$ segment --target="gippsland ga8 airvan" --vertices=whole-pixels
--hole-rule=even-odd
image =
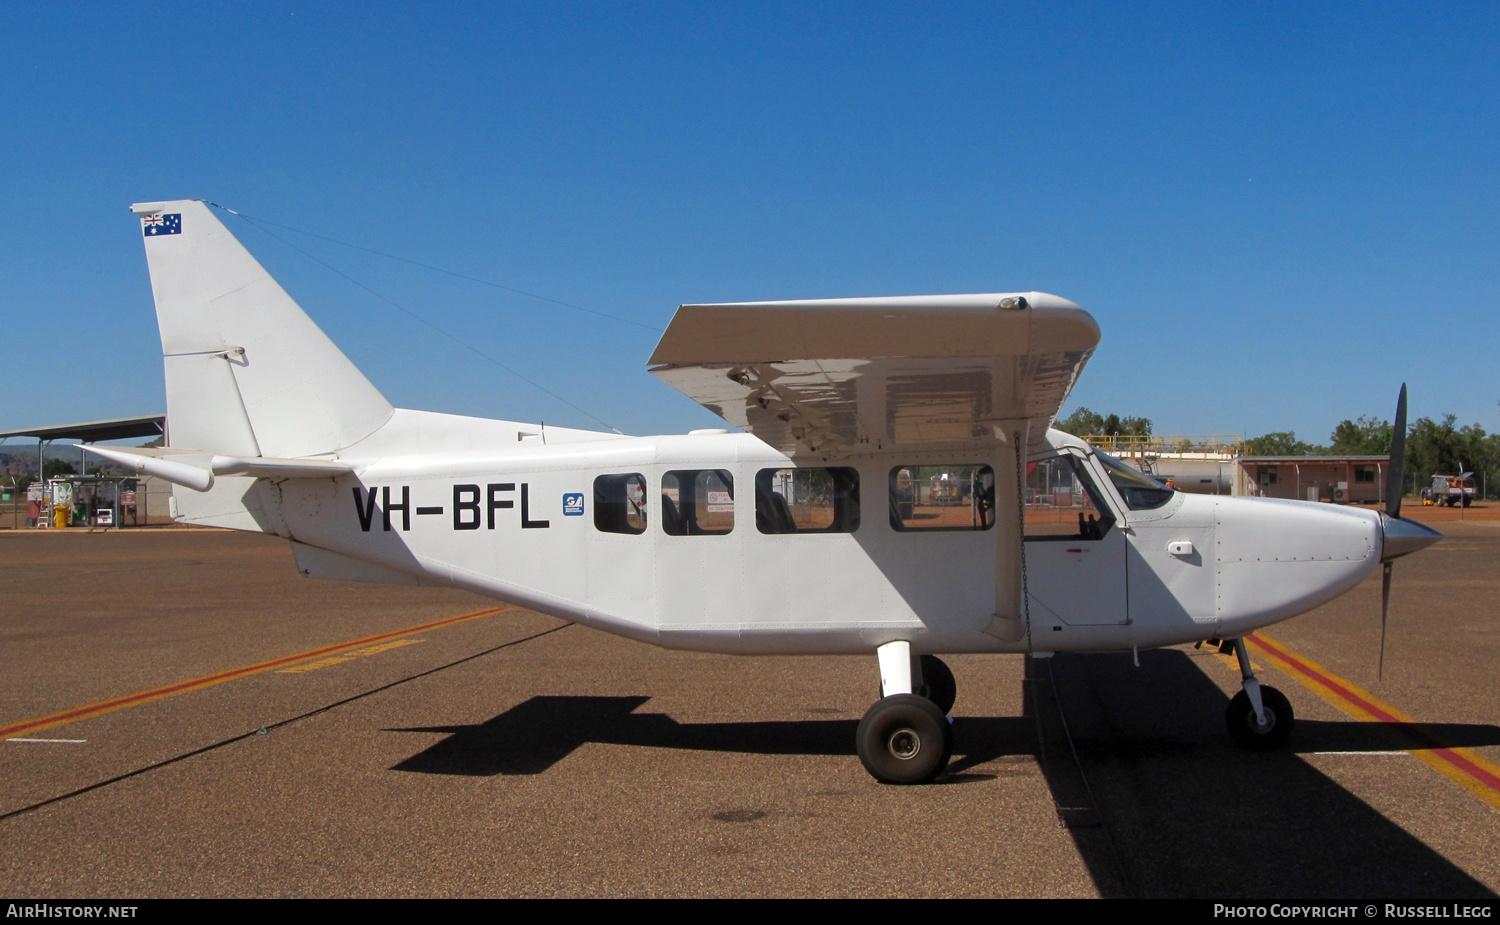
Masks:
[[[90,451],[173,482],[177,520],[284,536],[304,576],[457,587],[659,646],[745,655],[873,656],[882,692],[860,723],[855,746],[866,769],[881,782],[921,783],[940,775],[950,757],[956,683],[941,654],[1132,650],[1216,639],[1239,654],[1245,682],[1227,711],[1230,734],[1249,748],[1277,748],[1292,730],[1291,704],[1253,677],[1242,635],[1332,600],[1382,565],[1437,540],[1439,535],[1398,515],[1287,501],[1179,494],[1050,425],[1100,339],[1095,319],[1069,300],[1036,292],[681,305],[650,359],[650,371],[738,428],[643,438],[393,408],[225,228],[204,201],[138,203],[164,355],[170,441],[160,450],[89,447]]]

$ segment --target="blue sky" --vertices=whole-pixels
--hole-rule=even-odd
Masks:
[[[715,425],[717,419],[645,373],[646,358],[677,303],[1036,289],[1074,299],[1097,317],[1105,337],[1067,407],[1150,417],[1159,433],[1260,433],[1282,429],[1321,442],[1342,418],[1392,415],[1399,383],[1410,382],[1412,418],[1446,413],[1500,431],[1497,289],[1500,238],[1500,4],[1283,3],[422,3],[29,4],[8,6],[0,44],[0,170],[7,193],[0,245],[9,333],[0,346],[13,385],[0,430],[163,410],[159,345],[133,201],[202,197],[294,231],[226,217],[230,228],[397,406],[651,434]],[[303,231],[634,321],[626,323],[371,255]],[[435,324],[588,412],[582,412],[464,349],[391,304]]]

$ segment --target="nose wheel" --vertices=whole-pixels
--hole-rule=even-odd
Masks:
[[[1238,660],[1242,675],[1242,690],[1232,698],[1226,711],[1226,721],[1230,735],[1237,744],[1247,749],[1257,751],[1271,751],[1280,748],[1291,734],[1294,722],[1293,708],[1287,698],[1277,689],[1260,685],[1254,675],[1246,644],[1242,638],[1233,640],[1233,648]]]
[[[1260,687],[1260,693],[1262,701],[1263,720],[1257,718],[1248,695],[1243,689],[1232,698],[1226,712],[1226,720],[1229,732],[1237,744],[1249,750],[1262,751],[1276,750],[1286,742],[1293,726],[1293,711],[1288,699],[1273,687]]]

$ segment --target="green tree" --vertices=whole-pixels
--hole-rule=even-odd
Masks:
[[[1152,434],[1152,423],[1150,419],[1138,417],[1130,417],[1122,418],[1115,414],[1104,416],[1094,412],[1086,407],[1080,407],[1068,417],[1057,421],[1054,426],[1058,429],[1076,436],[1095,436],[1099,435],[1114,436],[1146,436]]]
[[[1244,456],[1307,456],[1316,454],[1319,448],[1297,439],[1294,432],[1274,432],[1246,440],[1243,445]]]
[[[58,476],[78,474],[77,471],[71,463],[65,460],[57,459],[52,459],[44,463],[43,468],[43,479],[50,479]]]
[[[1076,436],[1093,435],[1103,433],[1104,423],[1104,418],[1085,407],[1081,406],[1068,417],[1057,421],[1054,425],[1057,429]]]
[[[1339,424],[1330,436],[1330,446],[1325,452],[1331,455],[1389,455],[1393,437],[1393,428],[1390,422],[1372,417],[1361,416],[1356,423],[1346,419]]]
[[[1136,436],[1147,436],[1153,433],[1151,420],[1146,418],[1128,417],[1120,421],[1121,433]]]
[[[1478,424],[1456,427],[1456,415],[1448,414],[1438,421],[1423,417],[1410,426],[1406,446],[1407,487],[1420,490],[1434,474],[1455,475],[1466,471],[1475,473],[1476,486],[1485,490],[1487,495],[1495,493],[1496,476],[1500,476],[1500,435],[1487,434]]]

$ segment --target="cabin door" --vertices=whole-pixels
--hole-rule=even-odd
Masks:
[[[1104,493],[1095,485],[1092,473],[1073,455],[1065,452],[1029,464],[1025,502],[1025,550],[1028,585],[1033,605],[1041,605],[1042,612],[1033,615],[1040,623],[1049,612],[1063,623],[1072,626],[1125,624],[1128,618],[1126,573],[1127,540]]]

